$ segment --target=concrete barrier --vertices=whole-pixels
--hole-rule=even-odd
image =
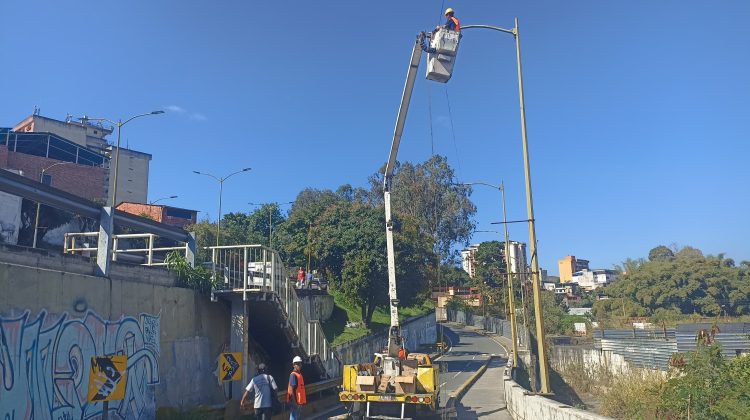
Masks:
[[[508,376],[504,376],[504,392],[507,409],[512,418],[516,420],[534,420],[538,419],[553,420],[608,420],[609,418],[572,407],[544,397],[539,395],[534,395],[519,385]]]

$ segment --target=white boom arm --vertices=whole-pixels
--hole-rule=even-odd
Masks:
[[[388,275],[389,294],[390,304],[390,323],[388,350],[389,356],[397,357],[399,348],[401,344],[401,335],[399,326],[398,309],[399,302],[397,296],[394,243],[393,238],[393,226],[390,194],[392,177],[402,134],[422,54],[422,40],[425,35],[421,33],[417,38],[414,45],[403,91],[388,161],[384,173],[384,195],[386,228]]]

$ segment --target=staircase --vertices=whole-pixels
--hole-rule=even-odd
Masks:
[[[282,319],[281,326],[285,333],[293,354],[303,357],[319,371],[322,376],[327,377],[325,366],[334,361],[334,356],[326,339],[320,322],[316,320],[309,320],[304,310],[304,305],[298,297],[294,286],[294,280],[286,276],[284,264],[276,251],[261,245],[239,245],[235,246],[219,246],[209,247],[211,254],[211,262],[204,265],[212,271],[215,285],[211,295],[212,301],[225,300],[237,302],[240,296],[242,304],[247,303],[245,315],[252,313],[254,307],[264,314],[268,313],[267,309],[274,308],[279,315],[273,319]]]

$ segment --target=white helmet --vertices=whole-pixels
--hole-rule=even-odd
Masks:
[[[295,356],[293,359],[293,365],[294,363],[298,363],[302,364],[302,362],[303,362],[301,357],[299,356]]]

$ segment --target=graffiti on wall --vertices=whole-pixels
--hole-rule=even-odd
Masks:
[[[127,355],[127,383],[124,400],[109,402],[109,419],[142,419],[155,417],[154,385],[159,383],[158,357],[160,350],[160,315],[141,314],[138,318],[125,316],[115,321],[107,321],[89,309],[82,318],[73,318],[66,313],[55,317],[42,310],[35,318],[27,311],[16,317],[0,317],[0,420],[41,419],[59,420],[88,419],[101,416],[102,403],[92,404],[87,402],[87,396],[92,356]]]

